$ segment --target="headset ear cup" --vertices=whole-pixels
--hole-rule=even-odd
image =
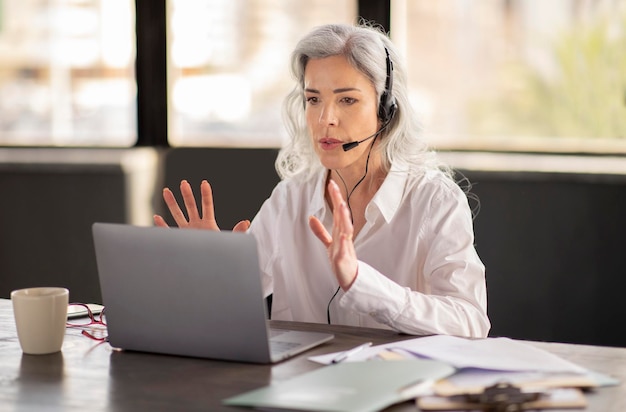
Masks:
[[[387,114],[386,109],[387,91],[383,92],[380,98],[379,106],[378,111],[378,116],[381,121],[385,122]]]
[[[379,105],[379,109],[378,113],[379,117],[384,124],[388,124],[392,119],[397,109],[397,103],[392,93],[393,87],[393,63],[390,58],[388,49],[385,46],[386,60],[386,74],[385,89],[381,95]]]
[[[397,105],[394,97],[393,99],[392,97],[388,112],[387,113],[388,117],[387,121],[390,122],[393,118],[397,110]]]
[[[387,92],[383,92],[381,96],[378,115],[382,122],[386,123],[390,122],[394,115],[397,109],[397,105],[393,97],[390,98]]]

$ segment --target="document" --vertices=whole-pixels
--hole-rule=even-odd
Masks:
[[[361,361],[378,357],[385,352],[391,352],[406,357],[440,360],[447,363],[458,369],[470,368],[500,371],[526,371],[556,373],[573,373],[584,374],[588,370],[546,351],[522,342],[507,338],[497,338],[469,339],[444,335],[436,335],[385,344],[371,347],[351,356],[348,362]],[[313,361],[328,365],[336,354],[328,354],[308,358]]]
[[[415,398],[419,393],[415,392],[427,390],[423,384],[436,381],[454,373],[455,369],[446,363],[437,361],[412,359],[390,362],[383,361],[361,362],[343,362],[326,366],[308,373],[230,398],[223,400],[224,405],[307,411],[322,411],[369,412],[378,411],[396,403]]]
[[[432,384],[431,392],[415,394],[418,407],[424,410],[455,410],[467,408],[470,397],[477,396],[483,399],[488,389],[505,384],[522,393],[531,393],[539,397],[523,404],[523,409],[542,408],[584,408],[586,404],[581,388],[617,385],[619,381],[611,377],[588,370],[551,353],[524,342],[506,338],[469,339],[442,335],[438,335],[385,344],[364,349],[345,360],[345,362],[376,363],[394,363],[400,359],[430,359],[446,363],[455,368],[456,372],[449,376],[438,380]],[[310,360],[327,365],[336,354],[309,357]]]
[[[433,389],[435,394],[441,396],[451,396],[462,394],[480,393],[487,387],[499,382],[507,382],[526,389],[569,388],[585,388],[618,385],[619,381],[611,377],[591,371],[546,351],[520,341],[504,338],[469,339],[450,336],[438,335],[401,341],[367,348],[350,357],[346,362],[356,362],[377,359],[392,361],[398,359],[432,359],[447,363],[456,368],[456,373],[435,383]],[[309,357],[310,360],[324,364],[329,363],[334,354]]]

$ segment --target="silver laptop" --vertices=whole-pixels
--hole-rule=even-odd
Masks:
[[[252,234],[159,228],[107,223],[93,223],[93,233],[99,279],[108,328],[109,342],[113,347],[128,350],[256,363],[274,363],[310,349],[333,338],[332,334],[268,329],[266,304],[263,300],[256,241]]]

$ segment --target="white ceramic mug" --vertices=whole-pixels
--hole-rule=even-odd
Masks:
[[[69,296],[69,289],[58,287],[39,287],[15,290],[11,292],[11,297],[19,342],[24,353],[34,355],[55,353],[61,350],[65,334]]]

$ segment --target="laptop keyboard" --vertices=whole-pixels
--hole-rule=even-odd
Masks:
[[[282,353],[287,352],[292,349],[301,345],[297,342],[279,341],[272,340],[270,343],[270,350],[273,355]]]

